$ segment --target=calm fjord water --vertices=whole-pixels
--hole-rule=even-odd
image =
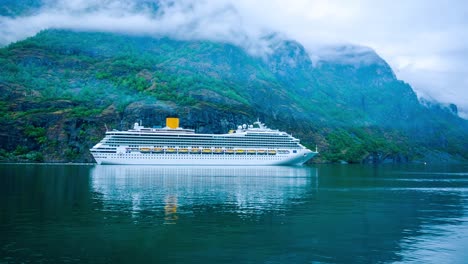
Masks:
[[[314,167],[178,167],[70,165],[20,165],[0,164],[0,263],[72,262],[113,263],[247,263],[392,263],[396,262],[435,263],[468,263],[468,166],[444,167],[420,166],[381,166],[321,165]]]

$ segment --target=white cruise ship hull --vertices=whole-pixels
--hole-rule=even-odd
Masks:
[[[225,154],[191,154],[187,153],[181,154],[164,154],[142,153],[114,153],[92,154],[98,164],[124,165],[211,165],[250,166],[273,165],[302,165],[318,153],[306,149],[302,149],[296,153],[272,155]]]

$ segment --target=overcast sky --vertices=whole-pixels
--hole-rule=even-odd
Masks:
[[[320,58],[324,45],[349,44],[371,47],[392,66],[398,78],[410,83],[419,96],[434,99],[443,103],[456,103],[463,117],[468,118],[468,1],[460,0],[445,1],[435,0],[394,0],[390,1],[368,0],[330,0],[326,1],[312,0],[188,0],[176,1],[176,5],[168,1],[162,1],[162,8],[157,12],[136,8],[132,0],[43,0],[49,4],[33,15],[15,18],[0,17],[0,44],[4,45],[33,35],[42,29],[51,28],[66,28],[86,30],[99,30],[150,35],[161,34],[183,39],[205,39],[228,42],[242,46],[254,54],[268,52],[267,44],[262,42],[262,37],[271,32],[279,32],[302,43],[313,59]]]

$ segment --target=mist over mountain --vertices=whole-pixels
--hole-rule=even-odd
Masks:
[[[111,128],[126,129],[138,119],[149,125],[161,125],[166,115],[179,115],[182,126],[194,128],[199,132],[224,133],[240,124],[248,123],[260,118],[271,126],[293,133],[312,149],[317,145],[321,154],[315,162],[402,162],[410,160],[455,162],[468,159],[467,122],[459,117],[460,109],[454,104],[419,99],[410,85],[397,79],[391,67],[371,48],[348,44],[321,45],[315,47],[312,53],[300,43],[281,33],[245,21],[236,7],[228,1],[207,4],[203,1],[140,1],[112,0],[96,3],[92,1],[28,0],[8,1],[0,9],[0,42],[7,46],[0,49],[0,112],[0,157],[5,160],[92,161],[88,149],[104,135],[104,124]]]
[[[70,1],[58,0],[21,0],[4,6],[0,11],[5,17],[0,20],[0,44],[7,44],[33,35],[44,29],[53,28],[133,34],[143,36],[153,36],[158,37],[165,36],[181,40],[204,40],[224,42],[245,48],[249,53],[261,56],[269,52],[269,42],[264,38],[272,32],[261,27],[245,23],[235,7],[225,0],[213,2],[199,1],[159,1],[143,0],[139,1],[127,0],[109,0],[105,1],[75,0]]]

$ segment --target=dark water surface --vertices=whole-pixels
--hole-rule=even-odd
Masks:
[[[0,164],[0,263],[54,263],[58,262],[79,263],[269,263],[468,263],[468,165],[442,167],[426,166],[387,166],[321,165],[314,167],[164,167],[65,165],[20,165]]]

